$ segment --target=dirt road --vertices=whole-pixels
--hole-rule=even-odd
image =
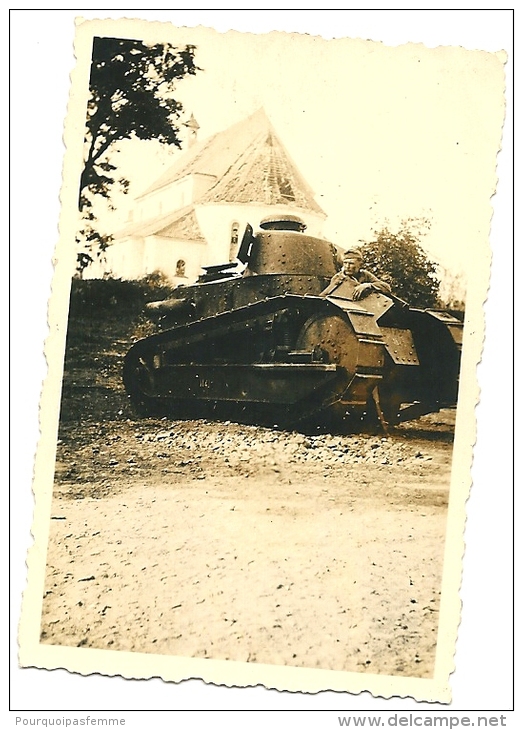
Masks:
[[[442,412],[405,426],[389,436],[312,436],[230,424],[125,419],[61,424],[42,624],[43,643],[309,667],[421,677],[433,675],[452,446],[452,413]]]

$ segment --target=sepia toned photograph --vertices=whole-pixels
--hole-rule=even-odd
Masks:
[[[333,690],[449,702],[460,607],[461,560],[479,390],[475,376],[483,345],[483,305],[489,286],[491,205],[504,120],[505,54],[409,44],[392,48],[373,41],[285,33],[253,34],[128,20],[78,21],[67,119],[60,227],[47,347],[49,374],[42,398],[42,435],[35,469],[35,518],[20,631],[21,666],[177,681],[195,676],[209,682],[307,692]]]

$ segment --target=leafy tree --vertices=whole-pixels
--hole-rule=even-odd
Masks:
[[[413,306],[425,308],[436,307],[439,303],[438,296],[440,283],[436,273],[437,265],[428,258],[419,242],[419,238],[423,236],[429,223],[423,219],[410,219],[401,222],[398,231],[391,231],[387,225],[375,232],[372,240],[363,242],[361,248],[363,256],[363,267],[390,283],[393,293]]]
[[[135,40],[96,37],[93,42],[86,124],[84,166],[80,181],[79,207],[84,223],[78,237],[88,250],[78,255],[78,268],[80,272],[92,261],[91,253],[96,245],[101,253],[107,248],[111,237],[101,235],[96,229],[96,217],[93,210],[94,198],[99,195],[109,201],[115,185],[124,193],[128,190],[129,181],[117,175],[117,168],[110,159],[110,153],[122,139],[156,140],[163,144],[181,146],[178,122],[183,111],[182,104],[174,98],[176,83],[188,75],[193,75],[199,70],[194,61],[195,47],[190,45],[180,48],[168,44],[158,43],[151,45]]]

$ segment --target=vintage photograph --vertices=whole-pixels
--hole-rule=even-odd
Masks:
[[[392,48],[373,41],[278,33],[256,35],[141,21],[78,21],[65,141],[64,188],[50,316],[49,375],[41,406],[46,419],[35,474],[35,538],[20,630],[21,665],[174,680],[198,676],[208,681],[309,692],[331,689],[448,702],[458,624],[465,503],[468,497],[478,395],[476,372],[483,341],[482,309],[489,283],[489,229],[504,115],[504,54],[411,44]]]

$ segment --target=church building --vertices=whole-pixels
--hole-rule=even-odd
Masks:
[[[314,195],[276,134],[264,111],[260,109],[244,120],[205,140],[197,140],[199,126],[193,116],[186,124],[189,134],[189,148],[146,190],[136,199],[132,214],[125,228],[119,232],[106,252],[107,264],[113,276],[126,279],[138,279],[154,272],[161,272],[174,284],[195,282],[203,267],[234,261],[247,223],[256,228],[261,220],[270,215],[285,213],[299,216],[307,226],[307,233],[319,237],[326,215],[314,199]]]

